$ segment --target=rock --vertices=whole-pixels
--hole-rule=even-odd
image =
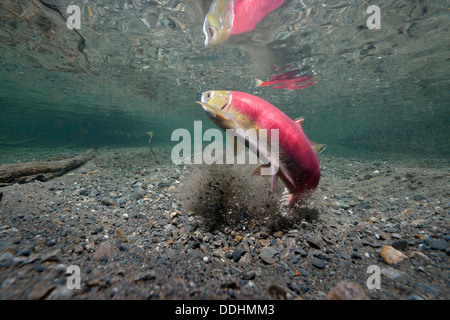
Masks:
[[[94,259],[99,260],[106,258],[106,259],[112,256],[113,254],[113,248],[112,244],[108,241],[104,242],[103,242],[94,254]]]
[[[325,296],[325,300],[367,300],[369,299],[362,289],[358,284],[351,282],[345,281],[341,281]]]
[[[390,245],[394,248],[398,250],[404,251],[407,247],[408,246],[408,242],[405,240],[399,240],[395,241]]]
[[[239,264],[248,266],[252,264],[253,260],[253,259],[250,253],[246,252],[248,253],[246,253],[240,258],[239,263]]]
[[[351,258],[354,259],[362,259],[362,255],[359,253],[355,251],[353,253],[352,251]]]
[[[430,259],[430,258],[421,252],[415,251],[413,252],[411,257],[417,259],[419,259],[425,261],[429,261]]]
[[[424,239],[424,241],[423,242],[432,249],[437,250],[445,251],[448,245],[447,241],[446,241],[442,239],[437,239],[429,237],[429,238]]]
[[[273,262],[273,257],[277,252],[278,251],[274,248],[270,246],[268,247],[264,247],[262,248],[259,256],[264,262],[268,264],[272,264],[274,261]]]
[[[128,242],[128,239],[124,232],[119,228],[116,228],[114,231],[114,238],[119,239],[125,242]]]
[[[325,265],[323,261],[318,259],[312,259],[311,262],[311,264],[315,267],[319,269],[321,269],[325,268]]]
[[[251,280],[255,279],[256,273],[253,271],[249,271],[251,272],[246,272],[242,274],[242,279],[245,280]]]
[[[391,246],[387,245],[384,245],[380,252],[380,255],[387,264],[396,264],[403,260],[408,258],[406,255]]]
[[[85,249],[80,245],[78,244],[74,246],[73,251],[75,253],[80,253]]]
[[[261,246],[266,247],[270,246],[271,241],[269,241],[271,240],[267,238],[265,239],[259,239],[259,241],[261,245]]]
[[[241,256],[247,252],[248,251],[240,247],[238,247],[233,253],[233,259],[236,263],[237,262],[240,260]]]
[[[5,252],[0,254],[0,267],[3,266],[7,266],[9,264],[13,257],[13,254],[9,252]]]
[[[307,235],[306,234],[305,239],[310,246],[311,247],[320,250],[323,246],[324,244],[323,240],[319,237],[317,236],[313,236]]]
[[[41,261],[44,262],[48,261],[55,262],[60,262],[61,254],[62,253],[61,249],[56,249],[42,255],[41,257]]]
[[[107,206],[111,206],[115,204],[114,203],[111,199],[107,198],[103,198],[101,201],[102,204]]]
[[[56,284],[49,284],[51,285],[44,283],[38,283],[31,291],[28,295],[28,299],[37,300],[43,299],[47,297],[49,295],[52,290],[56,288]]]
[[[406,275],[406,273],[396,269],[392,268],[382,268],[381,271],[381,275],[385,276],[393,280],[397,279]]]
[[[94,230],[91,231],[91,234],[96,235],[100,233],[104,230],[103,226],[99,225],[100,226],[96,226],[94,229]]]
[[[146,193],[142,188],[136,188],[131,194],[131,198],[137,200],[143,199],[145,197]]]
[[[89,191],[86,189],[82,189],[79,191],[79,195],[86,196],[90,195],[89,194]]]
[[[140,273],[134,277],[134,281],[136,282],[141,281],[147,281],[151,280],[156,279],[156,272],[153,270],[149,270]]]

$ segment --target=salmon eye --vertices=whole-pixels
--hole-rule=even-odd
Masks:
[[[213,28],[211,27],[208,28],[209,35],[211,39],[214,38],[215,32]]]
[[[211,97],[211,93],[209,91],[206,96],[208,97],[206,98],[210,98]]]

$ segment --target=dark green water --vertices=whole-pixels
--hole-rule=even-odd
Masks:
[[[197,102],[203,91],[224,89],[248,92],[269,101],[293,118],[305,116],[304,130],[311,140],[328,144],[328,155],[391,158],[441,159],[443,167],[448,165],[450,152],[449,145],[449,57],[450,20],[447,1],[376,1],[381,10],[381,30],[367,29],[366,22],[370,15],[366,11],[373,1],[288,1],[269,15],[251,32],[234,36],[224,43],[205,49],[202,25],[211,1],[199,0],[174,1],[170,0],[151,1],[137,0],[105,1],[49,0],[13,1],[5,0],[0,4],[0,147],[3,153],[14,147],[62,147],[147,146],[146,131],[154,131],[153,145],[171,147],[170,135],[177,127],[192,130],[194,121],[202,120],[204,129],[214,127]],[[274,64],[281,66],[290,64],[310,75],[319,75],[324,78],[316,85],[289,93],[269,87],[255,87],[254,79],[268,80]],[[66,25],[68,5],[78,5],[81,9],[81,30],[69,30]]]

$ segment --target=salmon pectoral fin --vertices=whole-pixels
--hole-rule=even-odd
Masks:
[[[272,192],[274,192],[277,186],[278,182],[278,178],[277,174],[269,175],[265,175],[261,174],[261,169],[264,168],[270,168],[271,166],[270,162],[269,164],[264,164],[258,167],[253,171],[252,176],[260,176],[270,178],[270,183]]]
[[[312,148],[313,150],[316,154],[320,153],[326,149],[327,145],[325,144],[312,144]]]
[[[266,177],[268,178],[273,176],[270,175],[262,175],[261,173],[261,169],[264,168],[270,168],[271,164],[270,163],[268,164],[263,164],[255,169],[252,174],[252,176],[261,176]]]

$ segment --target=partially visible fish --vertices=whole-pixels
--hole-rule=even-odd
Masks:
[[[313,85],[317,84],[316,79],[312,77],[306,76],[300,76],[300,70],[296,69],[279,74],[272,74],[268,81],[264,82],[261,80],[256,79],[256,86],[260,87],[274,85],[273,89],[281,89],[294,90],[303,89]]]
[[[205,46],[218,44],[227,40],[230,36],[246,32],[253,30],[256,26],[266,15],[280,6],[286,0],[214,0],[211,5],[208,13],[205,18],[204,23],[203,30],[206,37],[205,42]]]
[[[278,171],[270,176],[272,191],[276,187],[278,177],[282,179],[291,194],[288,206],[293,207],[296,203],[301,202],[315,190],[319,182],[320,176],[320,167],[316,154],[325,148],[325,145],[319,145],[312,142],[307,138],[302,129],[303,117],[293,120],[273,105],[262,99],[247,93],[231,91],[208,91],[203,93],[200,103],[211,120],[224,130],[229,129],[258,130],[263,129],[267,130],[267,141],[271,140],[272,129],[278,129],[279,157],[275,157],[266,149],[261,149],[258,141],[250,140],[258,138],[241,137],[241,143],[243,139],[251,146],[257,146],[258,155],[265,163],[254,171],[253,175],[262,175],[261,169],[269,167],[275,163]]]

